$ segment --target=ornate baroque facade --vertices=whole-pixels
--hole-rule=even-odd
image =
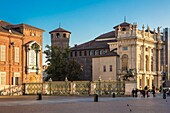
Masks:
[[[117,69],[116,70],[117,74],[114,76],[120,76],[120,79],[122,79],[126,69],[133,69],[136,78],[135,78],[137,82],[137,88],[143,88],[147,86],[151,89],[153,85],[159,88],[161,84],[162,77],[161,76],[161,61],[160,63],[161,56],[160,51],[162,48],[163,41],[162,43],[160,29],[158,26],[157,31],[155,29],[151,31],[148,25],[146,29],[143,25],[142,30],[138,29],[138,28],[137,24],[132,24],[125,22],[124,22],[120,24],[116,26],[115,26],[113,31],[103,34],[91,41],[76,46],[72,48],[72,52],[70,53],[70,57],[76,60],[82,65],[83,69],[83,73],[82,78],[85,77],[89,77],[85,79],[92,80],[92,78],[95,78],[101,77],[106,78],[103,76],[108,76],[107,71],[105,73],[101,72],[99,72],[103,74],[101,75],[91,75],[96,71],[101,70],[99,71],[104,71],[103,69],[103,65],[94,65],[91,59],[95,59],[95,56],[102,57],[102,55],[112,51],[117,53],[116,57],[118,54],[119,56],[119,61],[115,62],[114,61],[110,59],[110,64],[107,63],[108,66],[112,65],[113,70]],[[109,78],[114,79],[119,77],[108,77],[109,81]],[[98,62],[104,62],[104,58],[103,60],[99,60]],[[106,67],[106,70],[109,70],[109,67]],[[114,62],[114,66],[112,62]],[[87,72],[89,72],[88,74],[87,76]],[[98,76],[98,77],[94,77],[94,76]],[[119,68],[116,67],[119,66]],[[108,56],[109,57],[112,55]],[[97,67],[100,66],[102,67]]]
[[[0,85],[16,85],[24,83],[42,82],[42,34],[44,30],[25,24],[20,24],[14,25],[0,20]]]

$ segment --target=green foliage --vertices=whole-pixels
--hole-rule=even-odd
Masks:
[[[65,49],[55,47],[51,47],[48,45],[46,46],[47,50],[44,51],[44,53],[46,56],[46,64],[47,62],[49,66],[48,67],[46,71],[49,76],[47,77],[47,81],[50,78],[52,78],[53,81],[61,81],[65,80],[65,77],[69,78],[67,79],[72,81],[74,80],[78,80],[80,79],[79,77],[81,73],[82,72],[81,67],[78,63],[72,60],[69,60],[69,50],[70,52],[69,48],[65,48]]]

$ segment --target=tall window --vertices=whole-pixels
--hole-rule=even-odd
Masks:
[[[93,55],[93,51],[91,49],[89,52],[90,57],[91,56]]]
[[[79,56],[82,56],[81,51],[79,51]]]
[[[110,72],[112,72],[112,65],[110,65]]]
[[[84,50],[84,56],[88,55],[87,54],[86,50],[85,52]]]
[[[153,66],[153,55],[151,58],[151,70],[152,72],[154,67]]]
[[[127,69],[128,67],[128,55],[124,54],[122,57],[122,69],[123,71]]]
[[[59,38],[60,36],[60,34],[58,33],[56,33],[56,38]]]
[[[19,47],[15,47],[15,62],[19,62]]]
[[[103,72],[106,72],[106,66],[104,64],[103,68]]]
[[[6,72],[0,72],[0,85],[6,85]]]
[[[75,56],[77,56],[77,51],[75,51]]]
[[[6,55],[6,50],[5,52],[6,46],[4,45],[0,45],[0,61],[5,61]]]
[[[63,37],[66,38],[66,34],[63,34]]]
[[[149,60],[148,55],[146,55],[146,59],[144,60],[146,60],[145,65],[146,71],[149,71]]]

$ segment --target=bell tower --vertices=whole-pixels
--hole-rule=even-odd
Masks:
[[[71,32],[64,29],[60,27],[48,33],[51,35],[51,46],[55,46],[59,48],[65,48],[69,47],[69,43],[70,37]]]

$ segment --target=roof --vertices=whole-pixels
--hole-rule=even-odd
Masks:
[[[115,31],[110,31],[112,32],[108,32],[101,35],[96,38],[97,39],[112,38],[116,37],[115,36]]]
[[[123,27],[131,25],[130,23],[124,22],[120,24],[114,27],[113,26],[114,29],[118,27],[120,25],[120,27]]]
[[[9,23],[2,20],[0,20],[0,26],[3,26],[4,27],[8,25],[13,25]]]
[[[67,32],[71,34],[71,32],[62,28],[58,28],[54,30],[49,32],[49,33],[56,32]]]
[[[112,40],[100,41],[91,40],[91,41],[81,44],[71,48],[71,50],[74,50],[72,51],[77,50],[83,50],[96,49],[108,49],[109,47],[110,46],[106,43],[112,42],[116,42],[116,40]]]
[[[44,31],[44,30],[30,25],[26,24],[22,24],[24,23],[21,24],[11,25],[7,27],[13,28],[24,27],[29,27],[37,30]]]
[[[23,36],[24,35],[12,29],[9,29],[5,27],[1,26],[0,27],[0,32],[2,32],[12,34],[19,35]]]

